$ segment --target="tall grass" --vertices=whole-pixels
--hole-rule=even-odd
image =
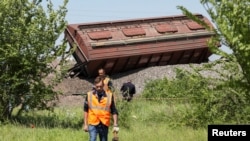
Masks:
[[[176,80],[169,80],[165,78],[147,83],[145,89],[141,95],[136,97],[130,102],[122,101],[118,94],[116,102],[119,113],[119,125],[120,129],[119,136],[120,141],[125,141],[129,140],[134,141],[140,140],[147,141],[207,141],[207,124],[222,123],[240,124],[249,123],[250,119],[249,93],[246,87],[239,77],[230,77],[230,79],[205,78],[199,74],[199,70],[195,70],[195,73],[188,73],[181,70],[177,70]],[[16,122],[4,123],[0,123],[0,141],[46,141],[50,140],[57,141],[77,141],[88,140],[88,134],[82,130],[83,118],[82,104],[77,107],[57,107],[54,112],[42,111],[30,111],[20,117],[16,118]],[[112,137],[111,128],[109,134],[109,141]]]
[[[156,141],[177,141],[207,141],[207,133],[206,129],[195,129],[183,126],[173,126],[167,122],[169,117],[170,117],[180,109],[184,110],[189,107],[180,104],[171,104],[171,101],[148,101],[140,98],[136,98],[129,102],[121,101],[117,101],[117,107],[119,110],[119,122],[120,128],[119,137],[120,141],[131,140]],[[72,107],[56,108],[53,114],[46,111],[41,111],[31,112],[18,119],[18,122],[10,124],[1,124],[0,131],[1,132],[0,137],[0,141],[46,141],[50,140],[57,141],[79,141],[88,140],[88,134],[82,130],[83,117],[82,116],[82,106],[77,107]],[[112,137],[112,125],[109,131],[109,141]]]

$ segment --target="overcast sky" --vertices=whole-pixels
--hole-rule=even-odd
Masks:
[[[139,18],[144,18],[160,16],[168,16],[182,14],[181,10],[176,7],[181,5],[185,7],[194,13],[199,13],[209,18],[207,13],[201,4],[199,0],[70,0],[67,7],[68,11],[67,19],[69,23],[80,23],[102,21],[119,20]],[[62,0],[53,0],[54,3],[57,4],[61,3]]]
[[[177,6],[183,6],[193,13],[197,13],[201,14],[211,20],[211,19],[204,8],[200,3],[200,0],[69,0],[67,6],[68,12],[66,18],[69,24],[84,23],[104,21],[124,20],[129,19],[144,18],[179,15],[183,12],[177,8]],[[52,0],[55,7],[62,4],[62,0]],[[214,55],[210,57],[210,60],[214,60],[220,57]],[[226,47],[222,47],[223,50],[230,52]]]

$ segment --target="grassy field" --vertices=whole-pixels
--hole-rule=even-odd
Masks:
[[[185,104],[170,104],[170,101],[165,101],[155,102],[142,100],[138,99],[134,99],[133,101],[129,103],[120,101],[116,102],[118,107],[120,116],[119,120],[120,128],[119,137],[120,141],[135,141],[137,140],[150,141],[207,141],[207,129],[193,129],[188,127],[182,126],[173,126],[168,123],[168,119],[166,115],[170,116],[179,109],[184,110],[189,106]],[[27,113],[21,120],[21,122],[9,124],[1,124],[0,131],[1,132],[0,137],[0,141],[53,141],[88,141],[88,134],[82,130],[82,106],[78,107],[61,107],[56,108],[54,113],[50,113],[46,111],[41,111],[33,113]],[[109,136],[110,141],[112,137],[111,128],[110,127]]]
[[[129,140],[134,141],[138,140],[149,141],[167,141],[165,140],[172,141],[207,141],[206,134],[206,130],[195,130],[188,128],[183,127],[174,129],[169,128],[166,124],[161,125],[155,124],[151,126],[144,124],[137,123],[129,130],[121,128],[120,130],[119,137],[120,141],[127,141]],[[69,129],[55,128],[29,128],[22,126],[5,125],[0,128],[1,133],[0,138],[1,141],[88,141],[88,134],[80,130]],[[111,131],[109,134],[109,141],[112,137]]]

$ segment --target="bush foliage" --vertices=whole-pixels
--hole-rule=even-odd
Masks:
[[[184,101],[189,105],[187,109],[180,109],[172,116],[170,121],[174,124],[179,124],[191,126],[195,128],[200,127],[205,127],[209,124],[219,124],[223,123],[242,124],[249,123],[250,119],[249,93],[247,90],[247,81],[243,77],[242,72],[239,68],[238,63],[226,62],[220,60],[221,70],[228,70],[228,73],[222,73],[218,70],[214,70],[212,67],[219,63],[217,62],[204,64],[202,68],[193,68],[193,71],[186,71],[178,69],[176,71],[176,78],[172,80],[165,78],[148,82],[143,93],[143,97],[148,98],[151,100],[161,98],[177,98],[172,100],[176,103],[180,102],[178,98],[184,98],[188,100]],[[217,75],[212,75],[211,77],[202,75],[202,71],[209,70],[212,72],[206,74],[219,74]],[[218,77],[212,77],[213,76],[220,76]]]
[[[65,17],[67,12],[66,5],[68,0],[64,0],[62,6],[55,10],[51,1],[44,2],[47,7],[46,9],[41,0],[32,0],[34,1],[26,0],[19,1],[13,0],[2,0],[0,4],[0,24],[1,22],[0,31],[0,89],[0,120],[3,121],[12,118],[12,113],[14,108],[19,107],[18,115],[25,110],[30,109],[43,109],[47,108],[49,102],[57,97],[58,92],[54,91],[54,87],[61,79],[64,73],[63,66],[67,53],[65,53],[67,49],[66,42],[62,41],[57,45],[56,42],[65,29],[67,23]],[[61,69],[51,62],[60,57],[61,59],[60,63]],[[57,76],[49,81],[46,79],[52,74],[56,74]]]

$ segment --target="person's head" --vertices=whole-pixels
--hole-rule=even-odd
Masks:
[[[105,70],[103,68],[99,68],[101,69],[98,69],[98,75],[103,77],[104,76],[106,75]]]
[[[97,92],[99,92],[103,91],[104,84],[103,83],[103,78],[101,76],[97,76],[94,81],[95,88]]]

